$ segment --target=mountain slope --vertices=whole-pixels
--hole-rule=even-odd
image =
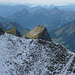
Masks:
[[[0,29],[1,27],[3,31],[6,31],[5,27],[1,24],[3,23],[0,23]]]
[[[51,41],[51,39],[48,33],[46,28],[41,26],[42,25],[40,25],[36,27],[27,33],[21,38],[23,38],[27,37],[31,39],[41,39],[49,41]]]
[[[48,33],[52,36],[51,37],[55,43],[56,42],[57,42],[62,44],[66,46],[68,49],[73,51],[74,52],[75,52],[74,48],[75,50],[75,21],[73,21],[65,25],[64,26],[59,28],[55,30],[53,30],[50,32]]]
[[[26,5],[17,5],[11,6],[11,4],[9,5],[1,5],[0,3],[0,16],[5,17],[11,16],[11,15],[15,14],[15,13],[20,11],[24,9],[24,8],[28,10],[29,12],[33,12],[37,10],[38,9],[44,8],[42,6],[30,7]]]
[[[39,9],[36,11],[32,13],[31,13],[26,9],[22,9],[24,10],[20,11],[8,18],[8,21],[16,21],[17,22],[24,27],[28,28],[32,28],[31,29],[35,27],[40,24],[41,25],[46,26],[44,27],[48,27],[46,28],[50,30],[58,28],[71,21],[75,20],[75,11],[67,11],[59,10],[56,6],[55,8],[48,10],[44,8]],[[28,12],[23,12],[23,11],[27,11]]]
[[[30,7],[23,5],[17,5],[13,6],[9,5],[1,5],[0,3],[0,16],[7,17],[12,15],[19,11],[20,11],[25,8],[28,9],[30,9]]]
[[[4,19],[1,15],[0,18],[0,22],[1,22],[5,21],[5,17]]]
[[[5,32],[6,30],[10,30],[14,28],[15,26],[17,29],[21,34],[22,35],[23,35],[29,31],[29,29],[23,27],[19,24],[16,22],[10,22],[6,23],[3,23],[4,28],[6,28]]]
[[[37,38],[37,40],[27,39],[23,39],[12,35],[6,34],[2,35],[0,37],[0,75],[75,75],[75,54],[68,51],[66,48],[59,44],[54,44],[54,43],[42,40],[38,40]]]
[[[6,31],[6,33],[10,34],[21,37],[22,36],[18,30],[14,27],[13,29],[9,31],[10,30]]]

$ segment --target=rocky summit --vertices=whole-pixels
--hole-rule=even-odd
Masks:
[[[27,37],[31,39],[42,39],[47,41],[51,41],[51,39],[48,33],[46,28],[41,26],[42,25],[40,25],[36,27],[23,36],[22,38],[26,38]]]
[[[75,53],[73,53],[69,51],[63,46],[59,44],[51,42],[52,41],[47,41],[39,39],[26,39],[14,36],[15,35],[11,35],[6,33],[5,34],[0,36],[0,75],[75,75]]]

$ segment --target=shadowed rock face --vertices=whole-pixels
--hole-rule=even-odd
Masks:
[[[40,25],[36,27],[23,36],[23,38],[27,37],[31,39],[41,39],[49,41],[51,41],[51,39],[48,33],[46,28],[41,26],[42,25]]]
[[[51,41],[51,39],[48,33],[46,28],[39,34],[38,39],[43,39],[44,40]]]
[[[0,35],[3,34],[4,34],[4,32],[0,27]]]

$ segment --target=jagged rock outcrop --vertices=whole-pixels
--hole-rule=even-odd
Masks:
[[[36,27],[23,36],[22,38],[26,38],[27,37],[31,39],[41,39],[49,41],[51,41],[51,39],[48,33],[46,28],[41,26],[42,25],[40,25]]]
[[[3,34],[4,34],[4,32],[0,27],[0,35]]]
[[[62,45],[47,41],[43,40],[35,39],[25,39],[21,38],[8,34],[3,34],[5,35],[1,35],[0,38],[0,75],[75,75],[75,53],[73,53],[69,51],[63,46]]]
[[[10,34],[21,37],[21,35],[19,31],[14,27],[13,29],[9,31],[10,30],[6,31],[6,33]]]

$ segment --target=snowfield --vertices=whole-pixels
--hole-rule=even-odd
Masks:
[[[52,42],[42,40],[34,39],[35,40],[29,39],[25,39],[21,38],[8,34],[5,33],[4,35],[0,35],[0,75],[75,75],[75,53],[73,53],[69,51],[63,46],[59,44],[55,43],[57,44],[55,44]]]

